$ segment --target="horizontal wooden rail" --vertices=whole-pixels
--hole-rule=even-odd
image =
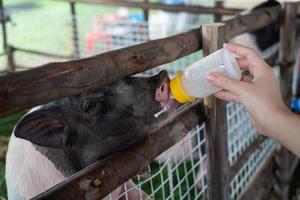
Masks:
[[[167,11],[180,12],[186,12],[200,14],[215,14],[232,15],[236,14],[242,11],[242,9],[231,8],[215,7],[196,6],[184,5],[171,5],[160,3],[155,3],[137,2],[125,0],[73,0],[69,0],[70,2],[79,3],[87,3],[104,5],[109,6],[119,6],[132,8],[151,9],[163,10]]]
[[[175,115],[170,117],[164,125],[160,129],[153,132],[139,144],[127,150],[121,152],[115,153],[100,161],[98,161],[62,182],[45,192],[32,199],[34,200],[47,200],[58,199],[63,200],[102,199],[120,185],[126,181],[145,169],[153,159],[173,145],[180,141],[186,134],[190,130],[203,121],[202,117],[203,115],[199,100],[193,103],[183,106]],[[93,183],[96,179],[99,184],[96,187]]]
[[[64,62],[50,63],[34,69],[26,71],[14,73],[0,77],[0,117],[8,114],[19,111],[63,97],[74,95],[106,85],[118,80],[126,76],[135,74],[175,60],[182,57],[190,54],[202,48],[202,38],[201,29],[195,29],[184,33],[162,39],[151,41],[125,48],[97,55],[89,58]],[[234,36],[245,32],[254,30],[275,21],[279,18],[279,8],[269,8],[255,12],[226,21],[225,32],[226,40]]]
[[[88,90],[95,89],[99,87],[113,82],[119,80],[125,76],[145,71],[156,66],[167,63],[201,49],[201,32],[197,29],[168,38],[152,41],[118,50],[112,51],[92,57],[84,59],[65,62],[50,63],[40,67],[31,70],[15,73],[0,77],[0,116],[1,116],[40,104],[45,103],[63,97],[78,94]]]
[[[261,28],[272,22],[276,21],[280,21],[279,20],[282,15],[282,10],[281,6],[276,6],[274,7],[268,8],[260,10],[257,11],[247,15],[238,15],[235,17],[226,21],[227,26],[225,28],[225,36],[227,40],[228,40],[240,34],[247,32],[253,31],[257,29]]]

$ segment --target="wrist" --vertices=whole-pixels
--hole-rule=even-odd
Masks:
[[[272,120],[269,125],[267,129],[266,127],[265,133],[267,136],[280,141],[286,134],[288,130],[287,130],[290,126],[291,118],[292,118],[294,114],[287,108],[286,109],[282,109],[275,112],[273,114],[271,118],[272,118]]]
[[[276,140],[281,137],[284,132],[286,132],[286,128],[287,124],[289,124],[290,119],[293,114],[286,106],[283,106],[283,107],[276,109],[274,109],[272,113],[269,113],[269,114],[264,121],[265,121],[265,124],[262,125],[262,127],[261,131],[263,134]]]
[[[299,115],[296,114],[288,110],[289,111],[283,112],[278,116],[278,121],[275,122],[276,125],[273,131],[273,133],[271,137],[287,148],[293,152],[297,155],[300,156],[300,145],[299,147],[300,136],[299,132],[300,128],[300,119]]]

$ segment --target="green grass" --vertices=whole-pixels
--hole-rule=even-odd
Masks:
[[[6,0],[4,3],[11,13],[11,17],[12,23],[7,23],[8,43],[14,46],[28,49],[32,49],[45,52],[68,56],[72,54],[73,50],[70,5],[65,1],[43,0],[38,1],[36,0]],[[84,45],[85,37],[85,31],[90,29],[91,25],[91,18],[96,15],[110,13],[116,11],[116,7],[106,7],[88,4],[77,4],[76,6],[78,21],[79,35],[80,41],[83,41],[82,45]],[[29,66],[31,65],[26,62],[30,62],[34,59],[39,57],[22,52],[15,53],[15,60],[17,60],[17,64],[21,64]],[[16,8],[20,3],[29,5],[33,8],[21,9],[17,10]],[[6,59],[2,57],[0,60],[0,70],[4,69],[6,65]],[[0,52],[2,52],[2,36],[0,33]],[[35,62],[32,66],[36,66]],[[44,58],[39,58],[40,59],[46,59]]]

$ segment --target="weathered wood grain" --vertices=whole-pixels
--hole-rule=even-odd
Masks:
[[[229,200],[229,179],[228,175],[229,169],[228,153],[227,124],[227,118],[226,103],[211,96],[207,98],[208,104],[205,108],[205,119],[206,137],[207,143],[206,143],[208,166],[207,171],[208,189],[208,199]],[[226,25],[223,23],[214,23],[212,24],[202,25],[202,34],[203,52],[204,56],[210,54],[219,49],[222,48],[223,44],[225,41],[225,37],[224,33]]]
[[[238,15],[233,18],[226,21],[225,22],[227,26],[225,28],[225,39],[228,40],[238,35],[243,33],[252,31],[263,27],[270,23],[275,21],[279,21],[282,15],[282,10],[281,6],[276,6],[274,7],[268,8],[256,11],[252,13],[245,15]]]
[[[175,60],[198,50],[201,48],[201,34],[199,30],[194,30],[171,37],[152,41],[122,49],[109,52],[85,59],[54,63],[50,63],[38,68],[6,75],[0,77],[0,116],[6,115],[10,113],[22,110],[30,107],[48,102],[56,99],[81,93],[85,91],[95,89],[101,86],[109,84],[122,78],[128,75],[132,75],[171,61]]]
[[[299,6],[299,2],[284,2],[284,12],[283,21],[280,32],[280,43],[281,45],[279,53],[280,61],[280,86],[282,97],[287,106],[290,107],[292,96],[292,67],[295,61],[295,54],[294,54],[296,47],[296,35],[297,13],[297,7]],[[278,197],[283,200],[289,199],[289,183],[291,179],[291,174],[290,170],[292,170],[290,165],[291,163],[291,156],[297,159],[290,151],[283,147],[281,147],[280,154],[276,155],[278,161],[280,156],[282,161],[276,163],[277,167],[278,183],[280,189],[277,193]]]
[[[214,22],[218,22],[222,21],[222,14],[216,13],[214,15]],[[222,8],[224,4],[224,1],[221,1],[215,0],[215,7],[220,8]]]

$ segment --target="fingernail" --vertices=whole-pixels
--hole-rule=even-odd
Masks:
[[[215,74],[211,72],[210,71],[207,75],[207,79],[210,81],[215,81],[217,78],[216,74]]]

